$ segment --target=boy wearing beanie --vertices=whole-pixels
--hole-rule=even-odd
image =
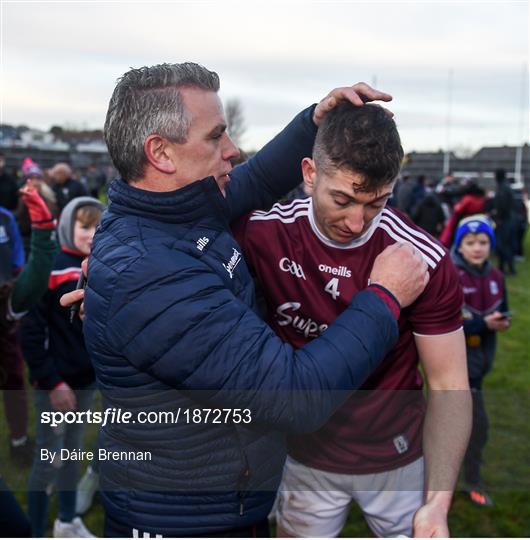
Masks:
[[[483,400],[482,389],[483,378],[491,370],[496,350],[496,332],[508,330],[511,319],[508,310],[505,284],[502,272],[493,267],[489,259],[490,253],[495,247],[495,235],[492,224],[487,216],[478,214],[467,218],[460,222],[456,232],[452,255],[457,268],[464,295],[463,317],[466,342],[469,382],[473,398],[473,429],[464,461],[464,472],[465,488],[472,502],[481,507],[487,507],[494,504],[482,485],[480,471],[483,450],[487,442],[488,428],[488,420]]]
[[[28,495],[28,512],[34,537],[44,536],[46,531],[48,501],[52,486],[56,484],[58,495],[58,517],[54,524],[54,537],[93,537],[75,513],[76,501],[76,486],[78,478],[78,462],[71,459],[60,459],[62,449],[77,449],[82,448],[83,424],[64,424],[56,428],[41,422],[41,413],[45,411],[82,411],[88,409],[92,402],[95,376],[91,361],[85,348],[81,322],[77,317],[70,323],[68,310],[60,307],[59,298],[65,293],[74,289],[81,273],[81,262],[90,252],[94,233],[104,207],[100,201],[89,197],[79,197],[69,202],[63,210],[58,227],[58,233],[61,250],[57,256],[45,296],[22,322],[22,339],[24,355],[30,371],[30,379],[36,390],[34,394],[36,425],[36,444],[38,448],[29,480]],[[56,453],[54,459],[42,459],[42,450]]]

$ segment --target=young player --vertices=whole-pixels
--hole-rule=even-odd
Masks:
[[[414,304],[400,313],[400,340],[381,366],[317,433],[289,437],[289,455],[280,492],[277,520],[280,536],[337,536],[343,528],[352,500],[359,504],[371,529],[379,536],[448,536],[447,514],[462,457],[468,441],[471,413],[461,316],[462,294],[454,268],[446,250],[401,213],[385,208],[401,164],[403,152],[396,126],[380,107],[368,106],[357,109],[341,104],[321,123],[312,156],[302,161],[303,176],[313,197],[276,205],[268,212],[256,211],[235,226],[236,236],[262,288],[268,311],[268,322],[280,337],[298,348],[324,332],[329,324],[345,309],[353,295],[366,286],[374,258],[388,246],[411,242],[429,264],[430,284]],[[426,406],[422,392],[423,381],[417,367],[421,360],[430,392]],[[443,390],[462,390],[458,392],[439,392]]]
[[[464,461],[464,472],[465,488],[472,502],[480,507],[492,507],[492,500],[483,487],[480,472],[482,460],[482,453],[487,441],[488,431],[488,420],[482,394],[482,386],[485,375],[491,370],[496,352],[496,333],[505,331],[509,328],[511,320],[508,309],[505,281],[501,271],[493,267],[489,260],[491,250],[495,248],[495,234],[490,221],[485,215],[474,215],[460,222],[455,235],[455,241],[452,253],[464,293],[464,306],[463,310],[469,380],[473,399],[473,429]]]

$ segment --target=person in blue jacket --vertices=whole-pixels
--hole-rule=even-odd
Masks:
[[[267,536],[267,521],[285,460],[284,432],[316,430],[381,361],[396,341],[398,312],[420,294],[428,280],[425,263],[409,244],[396,245],[382,253],[374,264],[369,283],[323,335],[297,351],[281,341],[259,317],[253,283],[239,246],[228,229],[231,222],[254,208],[267,208],[301,181],[300,160],[311,152],[318,123],[339,100],[347,99],[359,106],[375,99],[392,99],[363,83],[333,90],[320,103],[305,110],[251,159],[233,169],[231,162],[239,153],[227,134],[217,74],[193,62],[134,68],[120,78],[109,103],[104,132],[111,157],[120,175],[109,188],[109,206],[96,233],[89,264],[85,303],[84,335],[106,410],[130,412],[129,421],[108,421],[100,430],[99,449],[102,500],[105,510],[105,536]]]

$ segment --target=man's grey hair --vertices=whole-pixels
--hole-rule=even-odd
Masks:
[[[187,62],[180,64],[163,64],[130,70],[119,79],[110,101],[104,128],[104,135],[111,159],[123,179],[129,181],[142,176],[147,161],[144,152],[144,144],[147,137],[152,134],[157,134],[173,142],[185,143],[191,119],[185,108],[179,90],[185,87],[193,87],[216,92],[220,89],[219,78],[217,74],[196,63]]]

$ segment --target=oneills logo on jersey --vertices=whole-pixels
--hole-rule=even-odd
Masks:
[[[328,328],[328,324],[320,324],[310,318],[306,319],[293,313],[299,310],[302,305],[298,302],[287,302],[277,307],[276,314],[279,326],[286,326],[290,325],[298,332],[303,334],[307,338],[317,337]]]
[[[235,269],[241,260],[241,253],[239,253],[234,247],[233,249],[233,254],[229,261],[225,264],[224,262],[222,265],[226,270],[230,276],[231,279],[233,279],[233,274]]]
[[[350,269],[344,266],[334,267],[329,266],[324,264],[319,264],[318,269],[323,272],[337,276],[350,277],[352,274]]]
[[[279,262],[279,267],[282,271],[290,273],[296,277],[306,280],[305,274],[301,265],[290,259],[284,256]]]

